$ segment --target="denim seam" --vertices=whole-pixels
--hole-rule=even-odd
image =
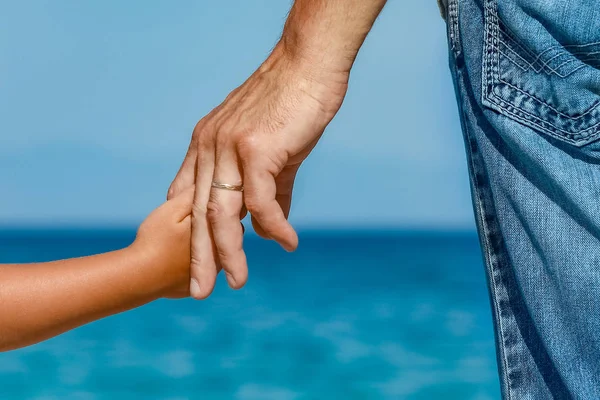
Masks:
[[[522,66],[512,57],[506,53],[500,48],[497,49],[510,61],[515,65],[525,71],[532,68],[537,74],[546,69],[548,74],[553,73],[562,78],[564,78],[575,72],[576,69],[565,74],[561,74],[558,70],[561,66],[568,64],[570,62],[574,62],[578,60],[578,58],[572,58],[554,68],[553,68],[548,64],[558,58],[565,56],[572,56],[579,53],[560,52],[544,62],[539,66],[535,66],[542,60],[537,60],[530,62],[524,58],[511,47],[501,36],[499,39],[499,43],[503,44],[509,50],[525,63],[527,67]],[[519,44],[508,36],[505,36],[508,38],[518,45]],[[525,50],[520,44],[519,46],[525,51]],[[584,65],[580,67],[586,66]]]
[[[560,52],[560,53],[552,57],[546,61],[540,66],[540,70],[547,70],[551,73],[555,74],[561,78],[565,78],[571,75],[579,69],[586,65],[581,65],[571,70],[561,74],[559,71],[560,68],[570,63],[573,63],[579,60],[572,53],[564,52]],[[564,62],[553,68],[550,64],[553,60],[555,64],[560,57],[569,57],[569,59]]]
[[[458,20],[459,12],[459,0],[449,0],[447,5],[448,9],[447,15],[448,19],[450,38],[451,48],[458,56],[461,51],[459,35],[459,24]]]
[[[553,106],[546,103],[542,100],[538,98],[533,94],[530,93],[499,77],[498,76],[498,81],[509,86],[515,90],[518,91],[524,95],[531,97],[535,100],[539,102],[543,103],[554,111],[555,113],[570,119],[572,120],[576,120],[581,118],[585,118],[585,116],[593,111],[596,106],[600,104],[600,100],[596,101],[593,105],[591,109],[581,114],[574,114],[572,115],[566,114],[554,108]],[[556,129],[566,133],[573,134],[578,134],[578,132],[572,132],[562,129],[558,128]],[[600,125],[600,120],[599,122],[583,131],[584,132],[588,131],[597,126]],[[506,100],[504,100],[499,96],[495,93],[493,93],[494,96],[499,98],[506,103]],[[532,116],[536,116],[533,114],[531,114],[525,111],[522,111]]]
[[[512,62],[512,63],[523,71],[527,71],[532,68],[533,68],[531,64],[529,63],[520,55],[506,43],[501,39],[500,38],[499,43],[504,44],[504,47],[514,54],[524,62],[527,66],[523,66],[518,63],[514,58],[505,52],[504,51],[500,46],[497,50],[507,59]]]
[[[578,61],[595,61],[596,57],[588,58],[590,59],[573,57],[575,55],[588,55],[584,53],[574,53],[562,52],[552,57],[540,66],[537,66],[529,62],[513,49],[506,41],[499,37],[499,43],[503,44],[506,49],[508,50],[521,60],[526,65],[521,65],[514,57],[508,54],[499,47],[497,49],[502,55],[514,65],[524,71],[531,69],[537,73],[539,73],[544,70],[549,74],[553,73],[562,78],[564,78],[576,72],[577,70],[586,66],[585,64],[580,65],[569,71],[562,74],[559,71],[560,68],[570,63]],[[571,57],[566,61],[560,64],[553,69],[548,63],[564,56]]]
[[[481,186],[475,173],[473,173],[473,183],[476,189],[477,219],[483,231],[484,245],[484,251],[486,259],[486,263],[490,269],[489,274],[492,286],[490,291],[492,300],[496,311],[496,319],[498,323],[499,343],[499,350],[503,365],[503,370],[501,376],[503,391],[506,395],[508,400],[512,400],[512,383],[510,379],[509,366],[507,353],[508,349],[507,336],[505,330],[503,321],[505,317],[502,315],[499,301],[497,297],[497,291],[498,285],[496,281],[494,272],[495,266],[492,261],[490,241],[490,232],[483,216],[484,211],[480,194]],[[489,47],[485,46],[483,54],[482,71],[482,93],[486,94],[488,90],[488,83],[486,79],[487,74],[490,67],[490,61],[488,56]],[[484,12],[486,21],[493,16],[491,8],[493,0],[485,0],[484,5]],[[484,33],[485,43],[489,43],[492,33],[489,26],[486,22],[484,25]],[[475,166],[471,156],[471,169],[475,172]]]
[[[499,22],[498,28],[500,33],[499,40],[502,43],[512,52],[537,73],[539,73],[543,70],[548,69],[547,73],[554,73],[561,78],[565,78],[571,75],[580,69],[586,66],[585,62],[592,61],[598,61],[600,64],[600,57],[596,56],[600,53],[600,41],[585,44],[557,45],[551,46],[540,52],[537,56],[525,45],[515,38],[516,35],[506,26]],[[509,45],[503,38],[505,37],[524,52],[532,61],[526,60],[512,48]],[[558,62],[555,60],[562,56],[571,56],[570,59],[553,68],[548,64],[552,61]],[[555,50],[559,53],[539,65],[544,54]],[[578,62],[576,61],[582,61],[581,65],[575,66],[561,74],[558,70],[567,65]],[[509,61],[522,68],[514,58],[502,52]]]
[[[597,109],[600,104],[600,100],[598,100],[586,111],[582,113],[571,114],[567,114],[557,109],[552,105],[541,99],[536,97],[535,95],[527,92],[522,89],[515,86],[509,82],[501,78],[499,73],[495,78],[499,81],[519,91],[528,97],[532,99],[541,103],[549,108],[557,114],[571,120],[576,120],[580,118],[585,117],[586,115],[598,110]],[[598,123],[593,126],[597,126],[600,122]]]
[[[584,145],[597,139],[600,134],[600,122],[585,130],[575,133],[570,132],[560,129],[536,115],[527,112],[511,104],[493,93],[489,93],[487,97],[489,104],[497,106],[495,108],[524,124],[543,131],[555,138],[576,145]],[[500,81],[517,90],[519,89],[504,81]],[[562,132],[562,134],[555,132],[557,131]],[[590,134],[586,134],[589,130]]]
[[[502,378],[505,389],[504,391],[507,395],[508,400],[512,399],[512,389],[509,376],[508,359],[506,354],[507,346],[507,340],[501,310],[500,303],[497,297],[497,287],[499,286],[496,280],[496,276],[497,265],[492,259],[492,254],[490,240],[490,231],[483,216],[485,211],[480,197],[481,185],[477,177],[477,173],[473,172],[473,178],[475,189],[475,201],[477,208],[477,219],[483,231],[483,246],[486,262],[490,270],[489,274],[492,286],[491,295],[496,311],[496,318],[498,323],[501,345],[499,349],[501,353],[501,358],[504,365],[504,372]],[[475,172],[474,160],[470,159],[471,167]]]
[[[587,66],[584,62],[582,64],[574,66],[571,70],[566,71],[562,74],[561,74],[557,72],[557,75],[562,78],[565,78],[573,74],[579,70]],[[564,62],[556,67],[557,70],[562,67],[569,64],[573,64],[577,62],[577,61],[581,61],[579,58],[575,57],[572,58]]]
[[[566,141],[573,144],[586,144],[597,139],[600,134],[600,122],[585,130],[575,133],[558,128],[535,114],[532,114],[517,107],[496,95],[493,94],[487,99],[501,109],[505,113],[513,117],[519,121],[529,126],[534,125],[533,127],[541,130],[558,139]],[[514,89],[520,90],[509,83],[501,80],[501,82]],[[557,133],[556,131],[562,132],[562,134]]]
[[[543,55],[552,50],[558,50],[560,53],[578,55],[584,55],[599,54],[600,51],[594,51],[600,47],[600,41],[583,44],[557,45],[550,46],[538,54],[537,56],[528,49],[527,46],[521,43],[515,38],[515,34],[507,27],[499,23],[499,32],[502,33],[511,40],[533,59],[531,63],[532,66],[538,63],[541,59]],[[574,51],[560,52],[561,49],[587,48],[592,47],[592,51]]]
[[[583,62],[588,61],[595,61],[599,58],[592,55],[600,54],[600,52],[560,52],[542,63],[541,60],[537,60],[530,62],[517,53],[501,36],[497,40],[502,44],[519,58],[528,66],[526,67],[519,65],[517,61],[498,47],[498,51],[504,55],[511,62],[523,70],[527,70],[530,68],[537,73],[544,71],[549,74],[553,73],[562,78],[565,78],[571,75],[578,70],[585,67],[587,65],[583,63],[564,73],[560,73],[559,69],[565,65],[579,61]],[[553,68],[550,64],[553,60],[556,64],[558,59],[562,57],[568,57],[570,58]],[[517,44],[519,44],[508,36],[505,36]],[[585,57],[578,58],[577,56],[589,56]],[[535,65],[541,62],[541,65],[537,66]],[[530,53],[526,51],[529,55],[531,57]],[[523,47],[519,45],[524,51]]]
[[[600,137],[600,121],[582,130],[576,131],[577,127],[572,126],[581,118],[585,118],[584,123],[597,121],[600,109],[600,101],[595,102],[588,110],[581,114],[569,115],[559,111],[545,101],[516,87],[500,78],[499,67],[499,59],[500,55],[498,43],[501,39],[498,33],[499,28],[499,22],[497,14],[497,0],[486,0],[485,42],[484,59],[482,75],[483,79],[483,104],[509,116],[526,125],[544,132],[555,138],[578,146],[582,146]],[[500,97],[495,91],[498,83],[502,83],[522,94],[526,100],[535,102],[531,105],[538,110],[546,108],[547,112],[559,120],[558,126],[551,122],[543,119],[538,115],[534,115]],[[596,44],[579,45],[579,48],[588,47]],[[543,53],[548,52],[547,48]],[[571,73],[578,69],[577,67]]]

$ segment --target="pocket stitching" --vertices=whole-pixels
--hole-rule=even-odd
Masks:
[[[485,19],[484,37],[485,41],[482,70],[482,86],[483,104],[502,113],[507,114],[526,125],[544,132],[555,138],[580,146],[587,144],[597,139],[600,135],[600,121],[583,130],[572,132],[568,131],[522,109],[509,103],[497,95],[494,90],[495,82],[501,82],[509,86],[514,87],[500,78],[499,67],[499,49],[498,44],[499,36],[498,32],[499,24],[497,13],[497,0],[485,0]],[[569,116],[557,110],[545,101],[520,90],[525,98],[535,102],[557,114],[558,119],[565,119],[565,124],[573,125],[579,118],[586,117],[591,113],[600,111],[600,100],[596,102],[585,112],[581,114],[575,114],[576,117]],[[593,44],[586,45],[569,45],[573,47],[585,47]],[[591,121],[597,117],[589,117]]]
[[[501,112],[508,114],[519,121],[528,124],[529,123],[536,124],[534,127],[541,130],[558,139],[564,140],[574,144],[580,144],[578,143],[586,144],[596,139],[598,134],[600,134],[600,130],[598,129],[600,122],[588,128],[580,133],[573,133],[559,129],[546,121],[535,115],[527,112],[515,107],[499,98],[499,102],[494,101],[491,104],[495,105],[501,109]],[[543,125],[547,125],[564,133],[563,135],[557,134],[556,132],[549,128],[544,127]],[[587,135],[588,131],[597,131],[590,134]]]
[[[562,78],[566,78],[578,70],[586,66],[585,62],[594,61],[600,62],[600,57],[595,55],[600,55],[600,41],[584,44],[579,44],[563,45],[559,46],[553,45],[536,55],[525,45],[521,43],[516,39],[514,34],[508,27],[504,26],[498,20],[498,41],[523,61],[526,66],[520,65],[518,61],[508,54],[507,54],[499,47],[497,50],[501,52],[507,59],[520,68],[524,70],[532,69],[537,73],[544,71],[549,74],[553,73]],[[578,61],[583,63],[570,69],[561,74],[560,69],[565,66],[572,63],[576,63]],[[559,52],[543,62],[544,54],[556,50]],[[554,67],[550,63],[556,64],[558,59],[565,56],[570,58]],[[522,50],[524,54],[523,56],[509,45],[512,43]],[[584,47],[592,50],[579,50],[567,51],[567,49],[583,49]]]
[[[535,96],[537,95],[525,91],[525,90],[516,86],[510,82],[506,81],[499,77],[498,76],[498,81],[516,90],[535,101],[536,101],[549,108],[557,114],[564,117],[574,121],[584,117],[588,114],[594,111],[597,111],[597,108],[600,104],[600,99],[595,101],[588,110],[580,114],[574,114],[570,115],[558,110],[552,105],[546,101]],[[501,98],[497,93],[494,93],[495,96]],[[560,127],[556,129],[561,130]],[[594,125],[595,127],[598,123]]]
[[[520,43],[520,42],[510,28],[501,24],[501,21],[497,20],[498,26],[498,31],[503,34],[521,49],[534,61],[530,62],[524,59],[522,60],[530,65],[537,72],[541,71],[547,64],[552,71],[552,68],[548,65],[551,60],[561,55],[577,55],[586,56],[600,54],[600,41],[583,44],[576,44],[554,45],[549,47],[541,52],[537,56],[524,44]],[[585,48],[591,48],[591,51],[580,50],[568,51],[559,51],[559,54],[544,62],[537,69],[535,66],[542,61],[542,56],[551,50],[572,49],[582,49]],[[505,42],[499,34],[499,41],[508,47],[508,43]],[[582,60],[583,61],[591,61],[595,60],[595,56],[590,59]],[[515,50],[510,49],[517,54]],[[574,61],[579,59],[575,57]]]

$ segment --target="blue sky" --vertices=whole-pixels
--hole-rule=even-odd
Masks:
[[[186,151],[193,126],[261,63],[279,36],[290,2],[271,0],[201,2],[195,1],[33,1],[0,3],[0,225],[29,225],[136,224],[164,199],[164,194]],[[291,220],[298,227],[385,226],[402,228],[473,229],[473,220],[464,151],[447,61],[445,29],[434,0],[390,0],[358,57],[344,106],[298,175]]]

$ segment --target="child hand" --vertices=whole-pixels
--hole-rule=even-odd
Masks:
[[[190,267],[191,254],[190,250],[191,234],[191,214],[194,192],[193,186],[176,197],[164,203],[150,214],[141,225],[138,231],[136,239],[131,247],[143,257],[148,260],[148,265],[152,266],[150,271],[145,271],[154,275],[152,280],[161,297],[174,298],[189,297]]]

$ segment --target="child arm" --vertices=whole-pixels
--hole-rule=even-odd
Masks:
[[[190,216],[193,188],[165,203],[151,214],[140,228],[135,242],[125,249],[93,256],[44,263],[17,265],[0,265],[0,352],[33,344],[96,320],[137,307],[162,297],[184,297],[189,295]]]

